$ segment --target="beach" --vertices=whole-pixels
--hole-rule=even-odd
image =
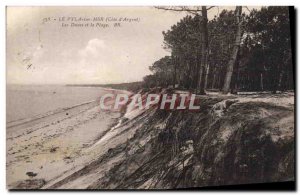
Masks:
[[[39,188],[45,184],[71,173],[84,166],[95,159],[100,152],[89,149],[117,123],[120,116],[120,112],[106,111],[100,110],[98,101],[99,97],[107,92],[106,89],[95,87],[44,86],[7,86],[7,133],[6,137],[7,151],[7,158],[6,162],[7,172],[7,184],[8,188]]]

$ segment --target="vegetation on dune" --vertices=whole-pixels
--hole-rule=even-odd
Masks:
[[[206,90],[210,89],[219,90],[224,93],[242,91],[271,91],[273,92],[294,89],[293,66],[292,58],[290,24],[290,9],[287,7],[264,7],[260,10],[251,10],[249,14],[243,13],[243,7],[237,6],[235,11],[224,10],[217,16],[210,20],[207,19],[207,13],[212,7],[203,6],[196,10],[184,7],[178,8],[157,8],[160,9],[178,11],[186,11],[191,14],[182,19],[176,24],[172,26],[170,30],[163,32],[165,49],[171,51],[171,56],[166,56],[156,61],[149,67],[153,74],[144,77],[144,87],[169,86],[192,90],[200,94],[204,94]]]

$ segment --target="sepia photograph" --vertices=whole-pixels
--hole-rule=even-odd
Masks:
[[[295,8],[291,6],[210,6],[206,5],[182,6],[6,6],[6,189],[11,190],[199,190],[207,189],[270,190],[296,190],[295,87],[296,66],[295,57]]]

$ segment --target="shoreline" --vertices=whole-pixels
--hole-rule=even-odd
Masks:
[[[96,99],[92,101],[44,113],[34,117],[31,117],[11,122],[7,122],[6,135],[7,161],[6,159],[7,179],[7,189],[31,189],[40,188],[54,180],[72,173],[78,168],[85,166],[98,157],[98,152],[89,150],[93,145],[113,128],[119,121],[122,113],[114,111],[100,111],[99,103]]]

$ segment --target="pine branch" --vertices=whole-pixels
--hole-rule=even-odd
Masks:
[[[171,7],[157,6],[153,6],[157,9],[168,11],[183,12],[183,11],[191,13],[197,15],[195,14],[199,14],[197,13],[203,10],[199,9],[192,9],[185,6],[179,6]]]

